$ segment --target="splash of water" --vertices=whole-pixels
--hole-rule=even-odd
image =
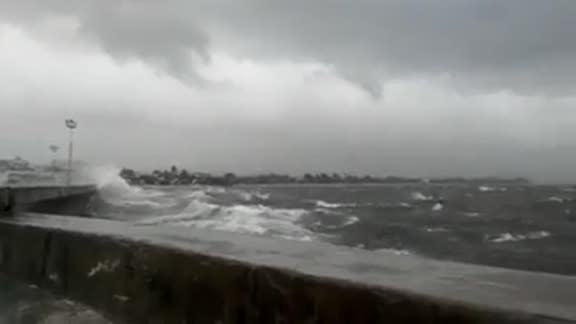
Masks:
[[[202,186],[170,188],[158,188],[130,186],[120,175],[120,168],[113,166],[96,166],[82,170],[83,180],[97,185],[107,213],[104,217],[131,220],[140,225],[156,225],[181,226],[268,236],[297,240],[314,240],[316,235],[302,225],[303,218],[310,213],[303,209],[286,209],[270,207],[260,204],[270,198],[269,194],[254,190],[230,189],[218,187]],[[357,218],[350,218],[344,223],[343,227],[357,222]]]
[[[99,189],[107,187],[112,187],[122,191],[129,191],[135,189],[135,187],[131,187],[120,175],[121,168],[113,165],[99,165],[97,166],[88,166],[76,171],[74,178],[75,182],[95,184]]]
[[[137,223],[143,225],[162,225],[183,226],[216,230],[278,237],[296,240],[301,240],[308,241],[314,239],[314,234],[301,226],[299,224],[303,216],[307,214],[307,210],[297,209],[285,209],[273,208],[261,205],[240,205],[224,206],[197,200],[193,200],[181,213],[150,218]]]
[[[75,171],[74,180],[75,183],[89,183],[97,186],[99,193],[99,197],[104,201],[108,211],[112,210],[112,214],[124,215],[120,218],[127,218],[138,215],[131,215],[137,213],[144,213],[144,214],[160,212],[174,205],[174,199],[165,196],[165,194],[157,190],[146,189],[128,184],[120,175],[121,168],[111,165],[100,165],[96,166],[88,166]],[[112,217],[112,215],[101,215],[104,217]]]

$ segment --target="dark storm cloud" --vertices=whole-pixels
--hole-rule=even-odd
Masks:
[[[194,58],[206,61],[210,58],[207,52],[208,40],[204,33],[194,25],[190,17],[183,16],[176,11],[157,9],[155,5],[148,5],[143,3],[119,1],[118,5],[110,4],[106,6],[99,5],[93,10],[86,12],[81,31],[96,41],[108,52],[118,57],[125,58],[136,56],[161,68],[180,79],[199,78],[195,75]]]
[[[372,92],[378,92],[380,81],[394,78],[415,77],[424,78],[440,76],[450,79],[461,88],[487,90],[504,89],[531,94],[572,94],[576,85],[576,2],[571,0],[354,0],[243,0],[150,1],[146,0],[0,0],[0,9],[5,17],[18,21],[53,14],[69,15],[79,20],[80,32],[96,42],[112,55],[122,58],[138,57],[180,77],[194,71],[194,60],[189,60],[188,53],[204,60],[209,58],[211,40],[220,47],[235,53],[260,58],[317,61],[332,65],[343,77],[353,80]]]
[[[197,82],[202,81],[196,72],[195,65],[209,61],[208,46],[208,38],[194,22],[194,18],[187,10],[182,12],[180,7],[172,7],[166,4],[142,1],[102,0],[27,0],[20,1],[0,0],[0,18],[13,23],[19,23],[30,29],[45,27],[37,22],[48,19],[71,18],[78,24],[76,32],[80,36],[92,41],[112,56],[120,60],[139,59],[172,75],[185,82]]]
[[[327,0],[323,1],[255,1],[249,11],[245,8],[245,17],[236,14],[234,9],[239,9],[241,5],[229,10],[229,19],[237,24],[235,28],[262,41],[263,46],[278,55],[285,53],[318,59],[333,64],[369,85],[376,76],[382,78],[412,76],[425,78],[430,75],[443,75],[474,87],[503,88],[526,92],[569,92],[576,86],[576,27],[573,22],[576,15],[576,2],[568,0],[541,1],[537,0],[444,0],[440,1],[420,0],[361,0],[357,1]]]

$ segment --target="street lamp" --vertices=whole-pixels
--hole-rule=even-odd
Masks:
[[[74,131],[77,127],[77,123],[72,119],[66,119],[65,122],[66,127],[69,129],[69,146],[68,151],[67,172],[67,185],[70,186],[71,182],[72,161],[73,159],[73,141]]]

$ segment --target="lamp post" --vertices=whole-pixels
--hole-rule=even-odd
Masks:
[[[72,119],[67,119],[65,122],[66,127],[69,129],[69,144],[68,151],[67,172],[67,177],[66,182],[69,187],[71,183],[71,182],[72,160],[73,162],[73,143],[74,131],[77,127],[77,123]]]

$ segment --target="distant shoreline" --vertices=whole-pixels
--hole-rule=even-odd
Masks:
[[[505,178],[491,177],[471,178],[457,177],[425,179],[393,176],[383,177],[378,177],[367,175],[361,176],[333,173],[307,173],[301,176],[295,176],[271,173],[256,175],[237,175],[233,173],[226,173],[222,175],[214,175],[209,173],[195,172],[190,172],[185,169],[179,169],[174,166],[169,169],[163,170],[155,170],[151,172],[138,172],[134,170],[125,168],[121,170],[120,176],[131,185],[218,185],[222,186],[243,185],[297,185],[301,184],[322,185],[412,185],[420,184],[445,185],[528,185],[532,182],[524,178]]]

